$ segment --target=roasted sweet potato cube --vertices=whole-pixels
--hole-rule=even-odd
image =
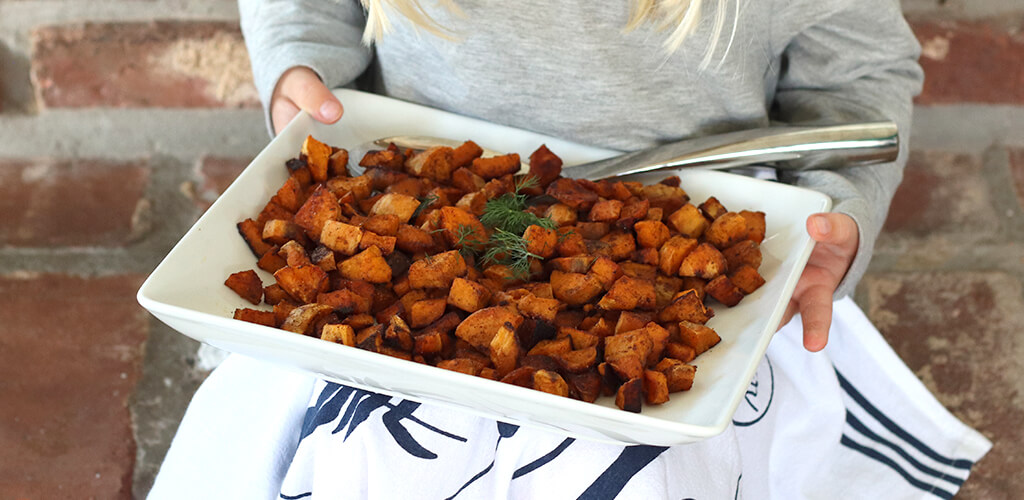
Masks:
[[[329,324],[322,327],[320,339],[353,347],[356,345],[355,338],[355,331],[352,326],[344,324]]]
[[[421,202],[414,197],[402,194],[394,193],[387,193],[380,197],[373,205],[370,211],[370,215],[391,214],[398,216],[401,223],[408,223]]]
[[[452,153],[452,165],[457,168],[465,167],[471,164],[473,160],[480,157],[483,153],[483,149],[473,141],[468,140],[454,149]]]
[[[629,276],[623,276],[614,282],[610,289],[598,303],[598,307],[605,310],[631,311],[636,309],[645,310],[653,310],[656,306],[656,293],[654,283],[648,280],[636,279]]]
[[[468,316],[455,330],[455,336],[467,342],[482,352],[489,351],[490,342],[498,331],[505,323],[513,324],[513,330],[523,322],[523,317],[508,307],[495,306],[479,310]]]
[[[490,299],[490,292],[487,288],[480,284],[457,276],[453,281],[447,297],[447,303],[457,308],[470,313],[475,312],[485,307],[488,303]]]
[[[314,303],[302,305],[290,311],[283,323],[281,328],[288,331],[305,335],[315,334],[313,327],[319,319],[333,312],[333,308],[327,305]]]
[[[688,238],[681,236],[674,236],[665,242],[663,246],[659,249],[659,262],[658,267],[661,273],[667,276],[672,276],[678,273],[679,267],[688,254],[700,244],[696,239]]]
[[[643,197],[649,200],[650,206],[660,208],[666,213],[671,213],[688,202],[689,198],[685,191],[681,188],[677,186],[670,186],[662,184],[643,185]]]
[[[467,265],[465,260],[456,249],[413,262],[409,268],[408,275],[412,288],[448,288],[457,277],[465,276],[467,272]]]
[[[271,311],[264,311],[247,308],[239,308],[234,311],[233,319],[239,320],[271,327],[277,327],[277,319],[275,314]]]
[[[225,285],[234,291],[241,297],[255,305],[259,304],[263,297],[263,284],[257,273],[251,270],[242,271],[231,274],[225,282]]]
[[[710,225],[708,221],[696,206],[687,203],[675,211],[669,214],[667,219],[669,224],[684,237],[696,239],[700,237]]]
[[[441,354],[445,346],[445,339],[446,335],[439,332],[432,332],[415,336],[414,343],[413,353],[425,356],[433,356]]]
[[[653,282],[659,274],[656,266],[629,261],[622,261],[620,265],[623,275],[638,279],[648,280]]]
[[[414,344],[410,328],[400,316],[396,315],[390,318],[386,329],[383,334],[383,340],[387,345],[405,352],[411,352],[413,348]]]
[[[765,279],[759,274],[757,270],[750,266],[742,265],[729,275],[731,282],[745,294],[751,294],[759,288],[765,283]]]
[[[628,380],[620,385],[616,393],[615,403],[620,409],[636,413],[641,413],[643,398],[643,384],[642,377],[637,377]]]
[[[738,304],[742,299],[744,294],[730,279],[727,275],[722,274],[709,281],[705,287],[706,293],[728,307],[732,307]]]
[[[495,179],[507,175],[517,173],[521,167],[520,157],[516,152],[504,155],[496,156],[484,158],[480,157],[473,159],[469,167],[472,172],[485,179]]]
[[[542,144],[539,148],[532,153],[529,158],[529,174],[535,177],[540,187],[545,188],[559,177],[561,173],[563,163],[561,159]]]
[[[680,333],[680,337],[684,343],[693,348],[698,356],[719,343],[721,339],[715,330],[705,325],[688,321],[682,321],[679,323]]]
[[[352,314],[346,316],[341,323],[351,326],[353,329],[358,330],[371,326],[375,323],[375,319],[370,314]]]
[[[662,372],[651,370],[645,370],[643,378],[643,390],[646,404],[653,405],[663,404],[669,400],[669,390],[666,375]]]
[[[493,199],[501,196],[501,195],[515,191],[515,183],[512,173],[498,178],[487,181],[482,190],[484,192],[488,199]]]
[[[700,210],[709,221],[713,221],[722,215],[728,212],[728,211],[721,203],[718,199],[712,196],[698,206]]]
[[[451,177],[452,172],[455,168],[453,155],[454,151],[451,147],[439,146],[435,146],[413,155],[406,161],[405,165],[408,172],[418,176],[431,179],[440,182],[447,182]]]
[[[476,216],[461,208],[455,207],[442,207],[440,211],[440,228],[444,230],[442,233],[451,247],[460,249],[464,246],[475,248],[481,247],[488,239],[486,231],[483,225]]]
[[[639,221],[634,224],[634,229],[636,233],[636,241],[640,247],[644,248],[659,249],[670,237],[670,231],[666,225],[657,221]]]
[[[600,281],[603,289],[608,291],[613,285],[623,274],[621,267],[610,258],[605,256],[600,256],[593,260],[593,264],[589,267],[588,274],[592,275]]]
[[[595,261],[595,257],[588,255],[576,255],[574,256],[556,258],[548,261],[551,269],[569,273],[577,273],[584,274],[588,272]],[[615,263],[606,258],[604,259],[609,262],[617,268],[618,267]]]
[[[657,249],[653,248],[639,248],[634,254],[632,258],[636,263],[652,267],[657,274],[657,267],[659,263],[659,253]]]
[[[305,265],[312,264],[304,246],[293,240],[287,242],[278,250],[278,254],[285,259],[287,265],[291,267],[297,267],[301,265]]]
[[[285,220],[292,220],[295,214],[274,202],[272,201],[267,203],[261,211],[257,219],[257,224],[264,225],[267,221],[276,219]]]
[[[564,397],[568,397],[569,393],[569,388],[567,382],[556,372],[545,370],[536,370],[533,375],[533,388],[540,391]]]
[[[263,255],[272,248],[271,244],[262,240],[262,228],[257,222],[252,219],[246,219],[236,225],[239,233],[243,238],[255,256],[259,257]]]
[[[438,362],[436,367],[448,370],[475,376],[478,375],[485,365],[474,359],[468,358],[456,358],[452,359],[444,360]]]
[[[429,325],[439,319],[444,315],[447,303],[445,298],[427,299],[414,302],[408,310],[409,320],[409,325],[413,328],[421,328]]]
[[[309,264],[296,267],[287,266],[277,271],[274,276],[278,283],[290,296],[303,303],[309,303],[314,302],[318,294],[327,290],[329,283],[328,274],[316,265]]]
[[[332,148],[332,152],[328,159],[328,176],[342,176],[347,177],[349,174],[347,168],[349,157],[349,153],[346,149],[340,148]]]
[[[566,178],[559,178],[550,184],[546,189],[546,193],[574,210],[579,211],[588,210],[598,201],[599,197],[596,193],[584,187],[574,180]]]
[[[303,238],[302,232],[302,228],[293,222],[288,220],[282,220],[275,219],[265,222],[261,236],[263,241],[275,245],[283,245],[288,242],[294,240],[299,240]]]
[[[696,351],[688,345],[677,342],[668,342],[663,351],[665,358],[663,359],[672,359],[687,363],[693,360],[696,356]]]
[[[597,370],[595,364],[595,367],[580,373],[566,373],[565,379],[569,387],[569,397],[591,403],[593,403],[600,396],[602,383],[601,377]]]
[[[559,354],[555,358],[564,370],[573,373],[581,373],[596,367],[597,361],[597,349],[595,345],[581,349],[574,350]]]
[[[541,258],[549,258],[555,254],[558,237],[557,233],[553,230],[544,228],[537,225],[528,226],[523,235],[527,251]]]
[[[431,333],[435,332],[445,334],[446,336],[452,333],[461,322],[462,318],[456,312],[449,312],[423,330],[422,333]]]
[[[562,203],[555,203],[547,208],[543,216],[550,219],[558,226],[571,226],[576,224],[578,220],[578,215],[576,210]]]
[[[491,361],[494,366],[499,378],[503,377],[516,368],[520,354],[520,346],[515,332],[517,327],[511,323],[506,321],[498,330],[492,338],[489,344],[489,352]]]
[[[756,270],[760,267],[762,260],[762,256],[758,243],[750,240],[744,240],[722,251],[723,256],[725,257],[728,265],[728,269],[738,269],[744,266],[750,266]]]
[[[652,321],[652,315],[649,313],[644,313],[632,311],[623,311],[619,316],[614,326],[613,333],[618,334],[635,330],[642,328],[648,323]]]
[[[279,302],[292,299],[282,287],[276,283],[264,287],[263,293],[265,302],[270,305],[275,305]]]
[[[653,341],[646,330],[640,329],[611,336],[604,338],[604,358],[607,362],[611,363],[621,378],[626,379],[642,376],[642,371],[654,347]]]
[[[501,382],[522,387],[529,388],[533,388],[533,376],[537,369],[532,367],[522,366],[515,369],[506,376],[499,379]]]
[[[706,297],[706,288],[708,281],[697,277],[685,277],[680,279],[681,281],[681,287],[676,291],[683,290],[687,290],[691,289],[695,291],[699,299],[703,301]]]
[[[395,249],[397,238],[392,236],[385,236],[379,235],[371,231],[363,231],[359,246],[360,250],[364,250],[372,246],[377,247],[383,255],[390,255]]]
[[[697,367],[675,359],[665,358],[655,367],[655,370],[665,374],[667,386],[670,393],[675,392],[683,391],[691,389]]]
[[[747,239],[755,242],[760,243],[764,240],[766,233],[765,213],[758,211],[757,212],[744,210],[738,213],[745,219],[748,228]]]
[[[325,271],[328,272],[336,270],[336,260],[334,251],[321,244],[317,246],[309,256],[310,261],[320,267]]]
[[[619,219],[615,224],[625,230],[633,228],[635,223],[646,219],[650,209],[650,202],[646,199],[629,198],[624,201],[624,205],[621,210]],[[625,189],[625,183],[615,183],[616,186],[622,186],[622,189]]]
[[[315,302],[332,306],[336,312],[343,315],[367,313],[371,311],[372,301],[371,297],[361,295],[349,289],[343,289],[319,294],[318,295]]]
[[[588,217],[589,221],[613,223],[618,220],[623,206],[623,202],[616,200],[609,200],[601,199],[593,205],[589,212]]]
[[[294,214],[301,206],[305,200],[303,189],[299,181],[293,177],[289,177],[278,191],[272,198],[272,202],[281,206]]]
[[[478,217],[484,214],[488,200],[486,194],[481,191],[473,191],[475,192],[470,192],[461,197],[454,205]]]
[[[384,169],[397,170],[401,170],[404,165],[406,158],[404,154],[392,143],[386,150],[368,151],[360,161],[359,165],[365,167],[379,167]]]
[[[568,336],[557,338],[538,341],[529,351],[527,355],[534,356],[541,355],[550,356],[554,358],[563,353],[573,350],[572,339]]]
[[[526,317],[554,323],[558,311],[565,307],[559,300],[552,298],[546,298],[538,297],[532,294],[528,294],[517,302],[517,306],[520,313]]]
[[[579,306],[587,303],[594,299],[604,290],[599,279],[593,275],[576,273],[564,273],[556,270],[551,272],[550,281],[554,297],[572,306]]]
[[[273,310],[273,314],[275,315],[276,323],[278,327],[283,323],[292,310],[294,310],[297,306],[293,301],[282,301],[274,305]]]
[[[671,302],[673,297],[681,290],[683,289],[682,285],[683,279],[664,275],[659,273],[654,280],[656,295],[656,307],[659,311],[664,308]]]
[[[402,303],[403,311],[408,312],[414,303],[421,300],[425,300],[429,298],[429,296],[426,290],[417,289],[415,290],[411,290],[400,297],[399,301]]]
[[[564,257],[573,256],[586,253],[586,246],[583,237],[571,226],[564,226],[557,229],[558,238],[556,246],[556,252],[559,256]]]
[[[646,361],[646,365],[652,365],[661,359],[663,351],[667,344],[671,334],[667,329],[654,322],[650,322],[639,331],[645,332],[652,342],[652,349]]]
[[[308,167],[313,179],[317,182],[324,182],[327,178],[330,157],[333,152],[331,147],[315,139],[311,136],[307,136],[301,148],[301,153],[305,156]]]
[[[559,337],[567,336],[571,339],[573,349],[582,349],[599,345],[602,337],[608,335],[600,335],[590,332],[600,328],[603,318],[597,321],[594,325],[590,327],[588,331],[572,328],[559,328],[557,335]]]
[[[406,224],[401,224],[398,229],[398,233],[396,239],[396,247],[404,252],[411,254],[425,253],[433,251],[437,243],[428,231]]]
[[[372,194],[372,180],[369,175],[365,175],[354,177],[333,177],[326,182],[326,186],[340,199],[346,194],[351,194],[352,198],[357,201],[366,199]]]
[[[704,233],[705,240],[720,249],[724,249],[746,239],[748,234],[749,230],[746,224],[746,219],[740,214],[733,212],[728,212],[715,219]]]
[[[707,322],[713,315],[710,309],[705,308],[702,301],[693,289],[680,292],[674,297],[668,306],[658,312],[658,322],[663,323],[684,321],[689,321],[702,324]]]
[[[683,277],[692,276],[710,280],[727,271],[727,261],[720,251],[715,247],[708,243],[702,243],[695,248],[684,258],[679,267],[678,274]]]
[[[359,248],[362,238],[363,231],[358,227],[343,222],[333,221],[327,221],[324,225],[320,237],[320,241],[324,246],[342,254],[348,256],[354,255]]]
[[[613,231],[601,238],[600,241],[609,245],[606,255],[616,262],[630,259],[636,250],[636,241],[632,234],[620,231]]]
[[[402,225],[400,218],[394,214],[379,214],[368,217],[362,224],[361,227],[363,230],[370,231],[379,235],[386,236],[397,236],[401,225]]]
[[[347,279],[366,281],[372,283],[389,283],[392,278],[392,271],[379,248],[375,246],[371,246],[354,256],[345,260],[338,265],[338,270],[341,276]]]

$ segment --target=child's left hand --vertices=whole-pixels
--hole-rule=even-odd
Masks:
[[[803,328],[803,342],[806,349],[813,352],[819,351],[827,345],[829,328],[831,324],[833,295],[857,253],[859,241],[859,233],[857,224],[849,215],[837,213],[820,213],[809,216],[806,225],[808,233],[816,243],[806,266],[797,284],[780,326],[786,325],[797,312],[801,313]]]

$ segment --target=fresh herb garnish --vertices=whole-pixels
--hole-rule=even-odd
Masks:
[[[482,258],[485,263],[505,265],[510,271],[513,279],[527,279],[530,271],[530,258],[540,258],[539,256],[528,251],[526,241],[522,236],[496,228],[492,234]]]
[[[425,211],[428,207],[439,200],[438,196],[433,194],[429,194],[422,198],[418,198],[421,203],[420,204],[413,213],[410,220],[415,221],[421,213]]]
[[[546,229],[553,229],[557,227],[551,219],[544,217],[539,217],[533,213],[526,210],[528,196],[521,193],[521,191],[537,185],[537,178],[531,175],[527,175],[516,183],[515,191],[511,193],[506,193],[496,198],[487,201],[484,212],[480,218],[481,222],[489,228],[502,230],[521,236],[530,225],[537,225]]]

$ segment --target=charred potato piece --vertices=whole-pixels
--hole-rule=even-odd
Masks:
[[[467,265],[465,260],[458,251],[453,250],[413,262],[408,271],[411,288],[447,288],[451,286],[456,277],[466,276],[467,270]]]
[[[447,299],[447,303],[457,308],[470,313],[475,312],[485,307],[488,303],[491,295],[487,288],[480,284],[457,276],[453,281]]]
[[[597,304],[599,308],[606,310],[632,311],[637,309],[644,310],[653,310],[656,306],[656,293],[654,283],[648,280],[636,279],[629,276],[623,276],[613,283],[611,288]]]
[[[236,292],[239,296],[255,305],[259,304],[263,297],[264,288],[261,280],[256,272],[252,270],[237,272],[230,275],[225,282],[226,286]]]
[[[554,297],[570,305],[579,306],[588,303],[599,295],[604,289],[599,279],[592,274],[566,273],[555,270],[551,272],[550,280]]]
[[[272,327],[277,327],[277,316],[271,311],[264,311],[247,308],[239,308],[234,311],[233,319],[239,320],[261,325]]]
[[[727,271],[727,261],[720,251],[712,245],[708,243],[702,243],[688,253],[681,263],[678,272],[679,276],[686,277],[688,276],[697,277],[710,280]]]
[[[455,330],[455,335],[483,352],[489,351],[491,341],[501,327],[507,323],[512,324],[515,330],[522,322],[524,318],[510,308],[497,306],[481,309],[468,316]]]

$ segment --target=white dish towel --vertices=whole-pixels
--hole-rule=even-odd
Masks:
[[[723,434],[696,444],[671,447],[619,446],[589,442],[329,383],[264,362],[232,354],[197,391],[156,479],[149,498],[340,499],[573,499],[923,499],[952,498],[991,443],[945,410],[901,361],[851,299],[837,301],[828,348],[814,355],[802,349],[799,317],[776,334],[731,425]]]

